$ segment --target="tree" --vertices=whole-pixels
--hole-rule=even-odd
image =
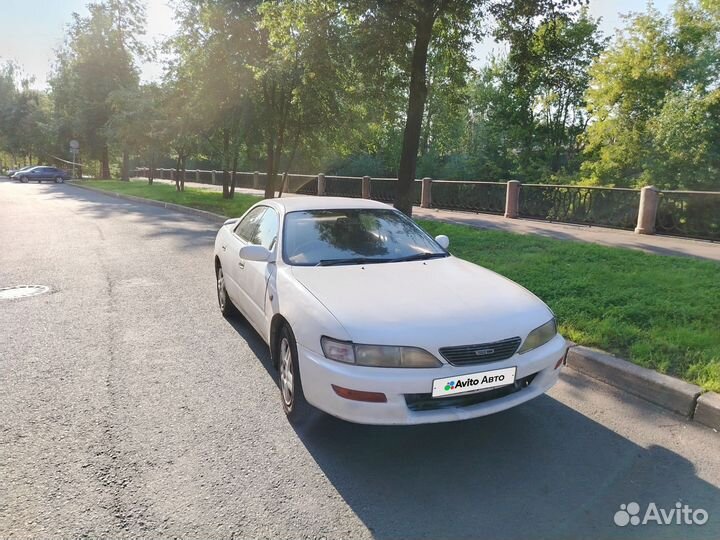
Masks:
[[[0,69],[0,124],[3,128],[0,134],[0,149],[9,153],[15,163],[20,158],[27,162],[32,163],[36,161],[42,156],[47,158],[50,146],[50,112],[51,104],[44,93],[36,90],[31,87],[33,80],[23,75],[19,67],[11,62],[7,62]]]
[[[152,183],[157,155],[161,150],[160,145],[164,119],[161,107],[161,89],[154,83],[133,88],[124,88],[113,91],[108,97],[111,113],[110,118],[104,129],[108,142],[121,148],[122,156],[121,179],[129,182],[129,160],[131,154],[139,155],[145,158],[149,166],[148,179]]]
[[[364,49],[367,69],[383,75],[390,70],[389,66],[394,64],[403,76],[393,79],[402,82],[407,90],[407,103],[395,201],[395,207],[409,215],[412,211],[413,191],[424,111],[427,95],[427,75],[428,53],[431,47],[459,52],[451,57],[462,66],[468,60],[472,37],[479,37],[482,26],[492,15],[497,22],[496,36],[513,44],[515,57],[519,64],[530,55],[528,43],[537,25],[555,19],[562,7],[583,3],[570,0],[507,0],[494,2],[477,0],[367,0],[347,4],[357,17],[359,33],[365,37]],[[522,72],[520,82],[525,83]]]
[[[692,184],[709,185],[717,166],[712,157],[716,130],[713,126],[717,87],[720,82],[720,49],[717,38],[720,28],[717,12],[696,2],[681,1],[676,4],[670,17],[665,17],[654,10],[629,18],[627,27],[617,38],[613,46],[602,54],[591,70],[592,82],[587,94],[589,112],[595,117],[587,130],[586,160],[582,168],[583,175],[592,183],[626,186],[639,186],[651,183],[667,187],[684,187]],[[687,174],[684,178],[677,172],[684,167],[700,175],[697,181]],[[692,143],[694,148],[683,146]]]
[[[472,100],[472,131],[482,129],[482,134],[472,134],[473,149],[470,153],[490,162],[482,164],[496,178],[515,178],[526,182],[549,181],[558,174],[571,174],[577,172],[579,165],[579,137],[587,126],[588,116],[585,110],[585,95],[589,82],[589,66],[602,49],[605,41],[599,36],[598,21],[590,19],[584,9],[575,14],[566,14],[539,25],[526,44],[527,50],[521,62],[511,50],[507,57],[495,59],[482,72],[474,84],[475,88]]]
[[[58,54],[53,74],[50,81],[61,134],[79,139],[90,158],[101,160],[100,176],[108,179],[110,175],[110,153],[105,129],[112,115],[110,100],[111,93],[120,89],[137,87],[138,77],[134,57],[144,52],[137,38],[144,32],[144,9],[138,0],[107,0],[88,5],[89,14],[86,18],[73,13],[73,20],[68,29],[66,42]]]

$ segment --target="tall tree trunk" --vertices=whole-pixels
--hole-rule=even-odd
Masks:
[[[129,152],[125,149],[123,149],[122,166],[122,170],[121,179],[124,181],[130,181],[129,170]]]
[[[185,186],[186,161],[186,157],[184,153],[181,162],[181,166],[180,187],[180,191],[184,192]]]
[[[234,196],[236,184],[236,175],[238,160],[238,156],[236,152],[233,158],[232,169],[231,181],[229,198],[233,198]]]
[[[269,135],[267,143],[267,150],[266,173],[267,178],[266,183],[264,197],[267,199],[273,198],[275,194],[276,167],[275,156],[275,147],[273,137]]]
[[[411,65],[411,71],[409,95],[406,122],[403,138],[394,205],[395,208],[410,216],[412,215],[413,196],[418,152],[425,103],[427,95],[426,74],[428,48],[432,35],[432,29],[435,17],[433,13],[424,12],[421,16],[416,28],[416,35]]]
[[[222,194],[223,198],[230,198],[228,170],[230,166],[229,146],[230,140],[229,130],[227,128],[223,130],[223,157],[222,159],[223,163],[222,186],[223,189]]]
[[[181,153],[178,153],[178,156],[177,156],[175,169],[174,176],[176,191],[181,191],[180,186],[180,180],[179,182],[180,175]]]
[[[151,154],[150,159],[148,175],[148,183],[149,185],[153,185],[154,177],[155,161],[154,154]]]
[[[109,151],[107,145],[104,145],[102,150],[101,161],[101,169],[100,173],[101,179],[110,179],[109,158]]]

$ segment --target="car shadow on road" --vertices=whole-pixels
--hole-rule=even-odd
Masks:
[[[368,426],[349,423],[320,412],[294,431],[338,493],[377,539],[574,539],[720,539],[720,489],[697,476],[693,464],[670,449],[657,445],[644,448],[546,394],[532,401],[499,414],[461,422],[412,426]],[[650,524],[620,527],[612,521],[621,504],[639,502],[643,513],[651,501],[659,508],[672,510],[677,502],[706,510],[711,518],[704,526]],[[277,379],[267,345],[241,316],[228,317],[228,322],[246,342],[276,384]],[[592,390],[589,380],[568,371],[563,377],[570,395],[580,396]],[[688,420],[672,415],[673,422],[681,426]]]
[[[720,489],[696,476],[692,463],[670,450],[659,446],[643,448],[547,395],[497,415],[462,422],[404,427],[359,426],[324,415],[297,431],[299,437],[340,495],[378,539],[413,538],[512,538],[569,538],[720,538]],[[711,520],[703,526],[665,525],[616,526],[612,518],[622,505],[635,501],[644,509],[652,501],[660,508],[672,509],[677,501],[708,511]]]

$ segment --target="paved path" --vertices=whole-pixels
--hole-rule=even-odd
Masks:
[[[412,213],[416,217],[472,226],[483,229],[490,229],[525,234],[535,234],[559,239],[581,241],[616,247],[622,247],[641,250],[646,252],[664,255],[687,256],[710,260],[720,261],[720,243],[707,241],[657,235],[639,235],[629,231],[583,225],[556,223],[526,219],[507,219],[502,216],[458,211],[432,209],[414,208]],[[222,187],[186,181],[186,186],[220,191]],[[263,195],[263,191],[250,189],[238,189],[239,192],[259,195]],[[173,183],[168,180],[155,180],[159,182]]]
[[[356,426],[325,416],[298,432],[285,421],[266,346],[241,320],[226,321],[216,307],[211,249],[216,228],[205,221],[152,206],[124,201],[65,185],[0,183],[0,287],[27,283],[51,285],[53,294],[0,303],[0,537],[123,537],[397,539],[713,539],[720,538],[720,434],[568,370],[550,394],[498,415],[466,422],[406,428]],[[619,506],[634,501],[671,509],[677,501],[708,511],[711,519],[703,526],[614,526],[613,517]]]

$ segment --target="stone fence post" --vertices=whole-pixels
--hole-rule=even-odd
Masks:
[[[258,171],[254,171],[253,174],[253,189],[259,189],[260,183],[260,172]]]
[[[324,196],[325,194],[326,188],[326,184],[325,177],[324,173],[320,173],[318,174],[317,183],[318,181],[317,190],[317,195],[320,196]]]
[[[421,208],[431,208],[432,204],[432,179],[428,177],[422,178],[421,195]]]
[[[195,171],[195,182],[199,183],[200,181],[200,171],[201,170],[197,169]]]
[[[216,185],[216,172],[217,171],[213,170],[211,172],[211,181],[212,185]]]
[[[520,182],[516,180],[511,180],[507,182],[506,193],[506,200],[504,217],[509,218],[517,218],[519,215],[519,202]]]
[[[362,176],[362,184],[361,188],[362,194],[362,198],[367,199],[371,198],[371,180],[370,176]]]
[[[638,234],[655,234],[655,225],[659,200],[659,190],[653,186],[645,186],[641,190],[637,225],[634,232]]]

